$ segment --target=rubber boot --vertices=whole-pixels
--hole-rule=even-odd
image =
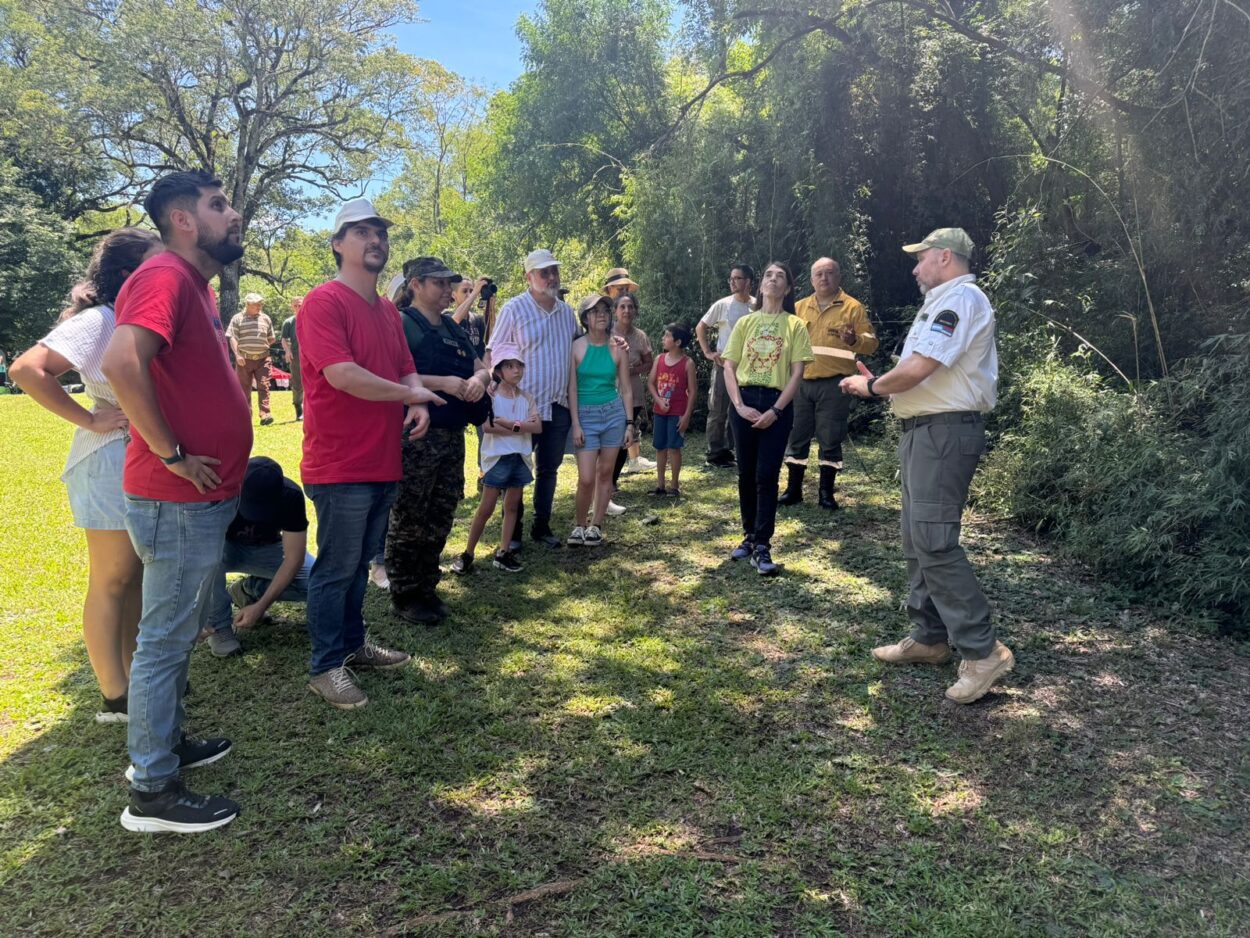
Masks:
[[[836,478],[838,469],[828,466],[821,466],[819,481],[819,508],[833,511],[839,508],[834,495]]]
[[[778,504],[784,506],[797,505],[803,502],[802,486],[805,470],[804,466],[792,463],[787,463],[788,479],[786,490],[778,499]]]

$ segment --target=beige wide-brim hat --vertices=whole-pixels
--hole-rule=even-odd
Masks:
[[[623,287],[631,289],[638,289],[640,285],[631,278],[629,270],[625,268],[616,268],[609,271],[604,281],[603,288],[605,291],[613,287]]]

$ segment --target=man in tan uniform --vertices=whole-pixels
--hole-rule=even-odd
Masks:
[[[870,355],[878,349],[879,341],[862,304],[841,289],[840,267],[835,260],[823,256],[812,265],[811,277],[814,293],[796,303],[795,313],[807,326],[816,361],[807,365],[794,402],[794,421],[785,456],[788,472],[787,489],[779,499],[780,506],[802,503],[802,485],[813,436],[817,437],[819,460],[819,506],[834,511],[838,507],[834,496],[836,476],[843,465],[842,443],[846,436],[852,398],[840,390],[839,381],[856,372],[856,355]]]
[[[922,242],[902,248],[918,258],[913,274],[926,297],[907,336],[900,361],[893,369],[875,378],[861,363],[859,375],[842,380],[842,390],[862,398],[889,396],[894,414],[901,419],[902,544],[909,577],[907,612],[914,629],[898,643],[873,649],[873,656],[884,662],[942,664],[950,659],[952,643],[962,656],[957,682],[946,690],[946,697],[962,705],[979,699],[1015,664],[1012,652],[996,638],[989,605],[960,542],[961,519],[972,477],[985,447],[984,415],[995,406],[998,370],[994,310],[968,268],[974,242],[961,228],[934,230]]]
[[[273,423],[270,407],[271,347],[277,339],[271,318],[261,310],[265,299],[260,294],[250,292],[244,297],[245,308],[231,319],[226,333],[236,364],[236,372],[250,408],[251,388],[254,380],[257,388],[260,425],[268,425]]]

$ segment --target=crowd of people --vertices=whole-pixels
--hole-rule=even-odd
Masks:
[[[837,261],[819,257],[811,267],[812,295],[795,302],[795,278],[785,263],[732,266],[728,289],[691,330],[679,321],[664,326],[658,355],[638,323],[638,286],[623,267],[610,271],[601,291],[568,305],[556,256],[541,248],[524,257],[525,290],[495,310],[495,283],[460,276],[435,256],[411,258],[381,296],[378,281],[390,260],[388,221],[364,198],[341,206],[329,245],[338,275],[297,300],[278,333],[257,293],[223,326],[210,280],[242,256],[241,219],[210,174],[181,171],[158,179],[143,205],[157,232],[125,227],[103,238],[57,327],[11,365],[12,378],[40,404],[77,426],[63,478],[75,524],[86,532],[90,571],[83,616],[86,648],[103,697],[97,720],[127,724],[131,794],[120,823],[130,831],[200,832],[228,824],[241,810],[233,800],[189,792],[181,773],[227,755],[231,741],[191,737],[182,728],[189,660],[199,639],[219,658],[242,654],[240,631],[258,623],[274,602],[305,602],[310,643],[309,688],[330,706],[351,711],[369,702],[356,673],[403,668],[411,657],[370,641],[362,614],[368,581],[386,586],[398,618],[431,626],[451,614],[439,592],[439,562],[465,489],[465,436],[471,426],[479,435],[480,502],[453,573],[473,574],[477,546],[499,504],[503,520],[492,566],[509,574],[523,570],[525,488],[531,486],[529,540],[548,549],[602,546],[608,519],[626,510],[613,500],[622,469],[656,470],[655,496],[680,497],[683,449],[700,394],[692,344],[711,362],[707,464],[737,470],[742,541],[728,554],[769,577],[784,570],[772,553],[778,506],[799,504],[813,436],[818,444],[820,508],[837,510],[835,491],[853,398],[890,397],[902,425],[903,552],[908,569],[910,636],[872,652],[882,662],[942,664],[958,649],[963,661],[948,697],[963,704],[978,699],[1014,664],[1011,653],[996,637],[986,599],[959,542],[961,513],[984,442],[983,417],[995,404],[997,372],[993,310],[969,269],[974,244],[961,229],[941,229],[904,250],[916,256],[915,277],[926,296],[895,368],[874,377],[862,361],[879,343],[863,305],[842,290]],[[273,422],[269,398],[270,350],[280,339],[290,365],[296,418],[303,421],[302,489],[273,458],[254,456],[250,392],[257,387],[260,425]],[[578,480],[569,535],[558,536],[553,515],[558,473],[571,443]],[[66,393],[59,377],[78,372],[93,403],[88,410]],[[645,461],[637,445],[649,417],[657,459]],[[316,512],[316,553],[309,552],[306,496]]]

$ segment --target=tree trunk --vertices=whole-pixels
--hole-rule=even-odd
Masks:
[[[241,309],[239,287],[241,263],[237,261],[224,268],[219,278],[217,297],[219,314],[222,321],[223,328],[228,324],[233,315]]]

